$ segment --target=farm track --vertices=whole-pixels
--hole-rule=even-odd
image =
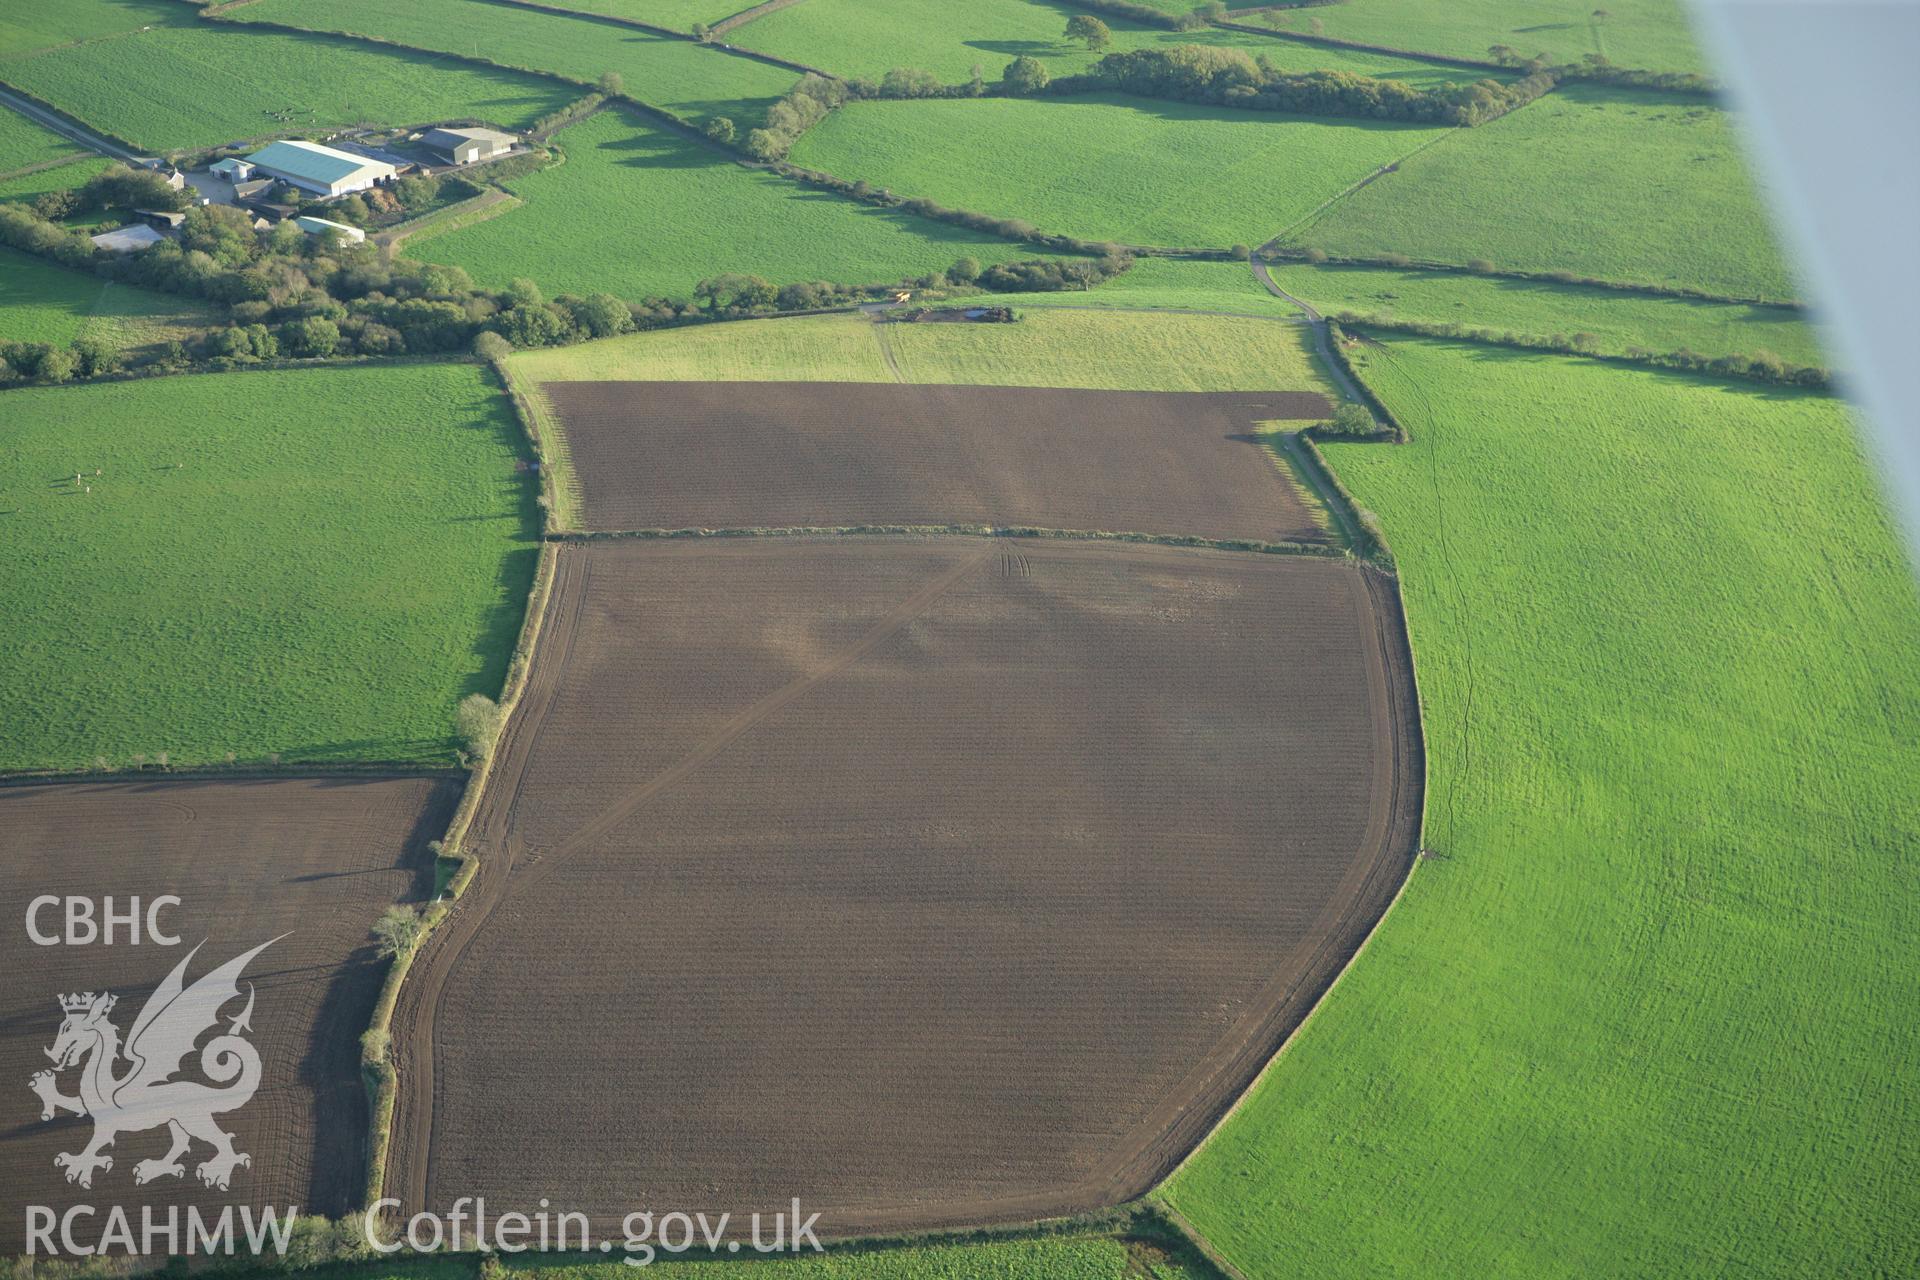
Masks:
[[[1312,331],[1322,366],[1347,400],[1366,407],[1367,401],[1361,390],[1334,355],[1328,322],[1322,314],[1308,302],[1284,290],[1272,278],[1266,263],[1256,258],[1249,262],[1253,275],[1268,293],[1298,308]]]
[[[10,108],[52,131],[93,151],[127,163],[136,163],[141,157],[126,146],[99,133],[15,90],[0,83],[0,103]]]

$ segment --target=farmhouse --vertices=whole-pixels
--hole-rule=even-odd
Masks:
[[[301,216],[294,219],[296,226],[309,235],[320,235],[330,232],[337,232],[346,240],[356,243],[365,242],[365,232],[360,228],[321,218],[310,216]]]
[[[515,135],[484,128],[438,128],[427,131],[421,139],[426,147],[447,157],[454,165],[466,165],[508,153],[519,141]]]
[[[275,142],[248,157],[247,162],[258,172],[323,196],[337,196],[368,189],[395,176],[397,171],[393,165],[311,142],[289,140]]]
[[[91,241],[96,247],[110,252],[121,253],[137,252],[148,248],[164,239],[161,233],[148,225],[136,224],[92,236]]]

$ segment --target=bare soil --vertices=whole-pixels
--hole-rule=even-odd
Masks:
[[[414,1211],[484,1194],[493,1213],[550,1201],[611,1224],[630,1209],[772,1210],[796,1197],[835,1235],[1038,1218],[1107,1205],[1144,1192],[1194,1146],[1305,1014],[1378,918],[1411,865],[1422,777],[1410,670],[1392,582],[1345,561],[1122,544],[1003,539],[873,537],[574,543],[561,549],[546,636],[473,829],[483,873],[415,964],[395,1020],[401,1090],[387,1190]]]
[[[583,527],[591,530],[840,527],[863,525],[964,525],[1142,533],[1225,540],[1324,543],[1329,535],[1260,442],[1264,422],[1327,418],[1329,401],[1312,392],[1163,393],[968,386],[830,383],[569,382],[544,384],[543,391],[561,421],[581,491]]]
[[[431,892],[433,859],[424,846],[443,832],[459,793],[458,782],[430,777],[57,783],[0,787],[0,859],[5,861],[4,933],[0,933],[0,1097],[0,1255],[24,1249],[25,1206],[95,1205],[94,1232],[102,1230],[107,1206],[127,1205],[137,1227],[140,1206],[252,1204],[338,1216],[354,1207],[364,1180],[368,1118],[357,1049],[384,973],[368,930],[385,906]],[[187,982],[283,932],[290,934],[257,957],[244,977],[257,991],[250,1038],[263,1059],[261,1085],[247,1106],[215,1117],[253,1163],[237,1171],[226,1193],[202,1188],[193,1170],[212,1150],[197,1143],[182,1177],[135,1187],[134,1164],[166,1154],[165,1129],[125,1133],[110,1150],[114,1164],[85,1189],[67,1183],[53,1156],[85,1148],[94,1124],[65,1112],[47,1123],[27,1080],[45,1068],[62,1019],[60,995],[110,990],[120,1001],[110,1017],[124,1037],[156,985],[197,944]],[[166,893],[184,900],[161,918],[182,944],[60,946],[36,946],[24,928],[29,901],[41,895],[150,900]],[[76,1093],[78,1071],[58,1076],[62,1093]],[[60,911],[42,912],[40,926],[59,931]],[[222,1028],[242,1006],[223,1009]]]

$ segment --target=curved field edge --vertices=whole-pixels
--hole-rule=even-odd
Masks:
[[[1427,840],[1435,852],[1343,983],[1234,1116],[1161,1193],[1246,1274],[1583,1270],[1595,1274],[1896,1272],[1917,1246],[1920,1112],[1880,1064],[1920,1045],[1910,935],[1920,911],[1902,885],[1920,824],[1920,752],[1903,729],[1920,709],[1920,602],[1842,405],[1832,400],[1443,342],[1408,341],[1359,357],[1365,375],[1415,437],[1399,450],[1330,444],[1327,454],[1392,537],[1420,667],[1432,763]]]

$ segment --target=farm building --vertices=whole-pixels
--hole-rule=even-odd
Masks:
[[[438,128],[427,131],[421,140],[428,148],[449,158],[454,165],[466,165],[508,153],[519,141],[515,135],[484,128]]]
[[[247,161],[258,172],[323,196],[337,196],[368,189],[395,176],[394,165],[310,142],[289,140],[275,142],[248,157]]]
[[[254,166],[246,160],[236,157],[228,157],[209,166],[210,173],[229,182],[237,184],[249,181],[252,177]]]
[[[178,230],[185,221],[185,212],[136,208],[133,213],[156,231],[166,232]]]
[[[295,225],[308,235],[320,235],[329,232],[337,232],[345,239],[353,243],[365,242],[365,232],[359,228],[330,220],[311,216],[300,216],[295,219]]]
[[[148,225],[136,224],[92,236],[90,241],[100,249],[117,253],[137,252],[148,248],[164,239],[161,233]]]

